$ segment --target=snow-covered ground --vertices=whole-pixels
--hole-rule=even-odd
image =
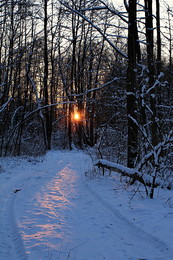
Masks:
[[[173,197],[172,191],[159,191],[153,200],[142,198],[142,193],[138,190],[134,196],[133,187],[125,187],[124,183],[120,181],[120,177],[114,173],[110,175],[100,176],[91,172],[93,162],[89,156],[79,151],[51,151],[45,156],[38,158],[0,158],[1,169],[0,178],[0,260],[42,260],[46,259],[51,260],[142,260],[173,260]]]

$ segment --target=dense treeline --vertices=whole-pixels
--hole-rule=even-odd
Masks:
[[[171,25],[172,11],[168,5],[160,6],[160,0],[124,1],[123,7],[114,6],[106,1],[97,1],[79,0],[71,1],[45,0],[41,1],[23,0],[2,0],[0,6],[0,129],[0,155],[39,154],[54,147],[68,148],[72,149],[74,145],[81,148],[96,145],[101,156],[104,157],[104,152],[110,160],[118,160],[131,168],[135,167],[141,172],[147,168],[148,174],[153,177],[153,188],[157,177],[164,179],[171,173],[172,145],[172,111],[173,103],[172,82],[173,78],[172,69],[172,34]],[[75,121],[74,112],[80,113],[80,119]],[[164,18],[160,15],[164,13]]]

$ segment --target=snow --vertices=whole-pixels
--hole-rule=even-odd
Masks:
[[[0,260],[42,260],[46,259],[50,260],[100,260],[104,259],[111,260],[173,260],[173,210],[172,191],[163,190],[159,189],[156,198],[152,200],[145,197],[141,187],[129,186],[121,180],[120,175],[115,173],[102,175],[100,170],[92,170],[93,163],[90,156],[80,151],[50,151],[44,156],[38,158],[16,157],[1,158],[0,163],[1,167],[0,180]]]
[[[135,169],[129,168],[119,164],[113,162],[107,161],[109,160],[100,159],[96,161],[95,164],[96,165],[100,163],[104,165],[108,165],[106,166],[113,168],[117,168],[117,170],[121,170],[119,171],[124,172],[130,175],[137,174],[140,176],[143,175]]]

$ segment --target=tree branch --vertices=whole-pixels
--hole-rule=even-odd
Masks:
[[[111,162],[107,160],[101,159],[100,159],[93,165],[95,166],[105,168],[110,170],[115,171],[119,173],[132,179],[133,183],[137,180],[137,181],[141,183],[145,186],[151,187],[153,184],[153,177],[146,174],[143,174],[135,169],[129,168],[119,164]],[[158,178],[157,179],[155,183],[154,186],[155,187],[161,186],[164,187],[166,186],[169,189],[171,189],[170,184],[168,183],[163,184],[163,181]]]
[[[74,13],[78,14],[81,17],[90,24],[91,24],[91,26],[97,30],[101,35],[110,45],[114,49],[122,56],[127,59],[128,59],[128,56],[124,53],[118,48],[115,46],[113,42],[108,39],[106,35],[102,32],[102,30],[89,19],[85,16],[79,11],[78,11],[75,9],[74,9],[67,4],[67,3],[60,1],[61,4],[70,10]]]

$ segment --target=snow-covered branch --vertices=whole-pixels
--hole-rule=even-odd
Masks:
[[[131,178],[134,179],[138,180],[140,182],[145,185],[151,185],[152,181],[152,177],[145,175],[147,176],[143,176],[141,172],[140,172],[135,169],[129,168],[119,164],[102,159],[100,159],[96,161],[95,166],[101,167],[112,170],[118,172],[119,172],[123,175]]]
[[[146,94],[149,94],[152,90],[156,88],[156,86],[161,84],[160,79],[160,78],[164,76],[164,73],[162,72],[158,75],[158,79],[156,79],[156,80],[153,85],[154,86],[152,86],[147,90]]]
[[[94,166],[105,168],[119,173],[130,178],[134,181],[137,181],[141,183],[145,186],[151,187],[153,184],[153,177],[149,175],[145,174],[143,174],[139,171],[136,169],[129,168],[124,166],[123,165],[108,161],[109,160],[100,159],[95,162]],[[172,188],[170,186],[170,183],[163,183],[163,182],[158,176],[157,179],[154,184],[154,187],[162,186],[163,187],[167,187],[168,189]]]
[[[104,39],[104,40],[108,42],[111,47],[114,47],[112,48],[118,52],[116,53],[118,53],[123,57],[127,59],[128,59],[128,56],[124,53],[110,40],[109,40],[102,30],[96,25],[88,18],[79,11],[75,9],[74,9],[67,4],[67,2],[60,1],[61,4],[74,13],[78,14],[81,17],[86,21],[94,28],[97,30]]]
[[[41,107],[40,103],[41,103],[39,98],[38,95],[37,88],[36,88],[34,80],[32,78],[28,72],[27,74],[28,78],[34,91],[36,96],[36,100],[38,108],[42,108]],[[42,114],[42,109],[40,109],[40,112],[39,113],[41,118],[44,119],[43,112]]]
[[[108,86],[116,81],[119,81],[121,79],[122,81],[122,78],[118,77],[114,77],[113,79],[105,83],[98,87],[87,90],[85,92],[78,94],[74,94],[76,93],[69,95],[72,96],[79,97],[80,96],[84,96],[88,94],[89,93],[97,91],[102,89]]]
[[[107,5],[104,1],[100,0],[100,1],[106,8],[108,10],[115,15],[116,15],[126,23],[128,24],[128,20],[127,20],[123,17],[122,13],[116,10],[114,9],[116,8],[109,8],[111,7]]]
[[[71,101],[68,101],[64,102],[60,102],[44,106],[41,106],[37,108],[32,111],[26,113],[21,121],[17,123],[14,127],[5,133],[1,136],[0,135],[0,139],[7,135],[10,132],[15,131],[15,129],[16,129],[25,122],[29,119],[31,118],[31,116],[38,112],[40,112],[40,110],[50,107],[57,106],[65,104],[74,104],[77,102]]]

